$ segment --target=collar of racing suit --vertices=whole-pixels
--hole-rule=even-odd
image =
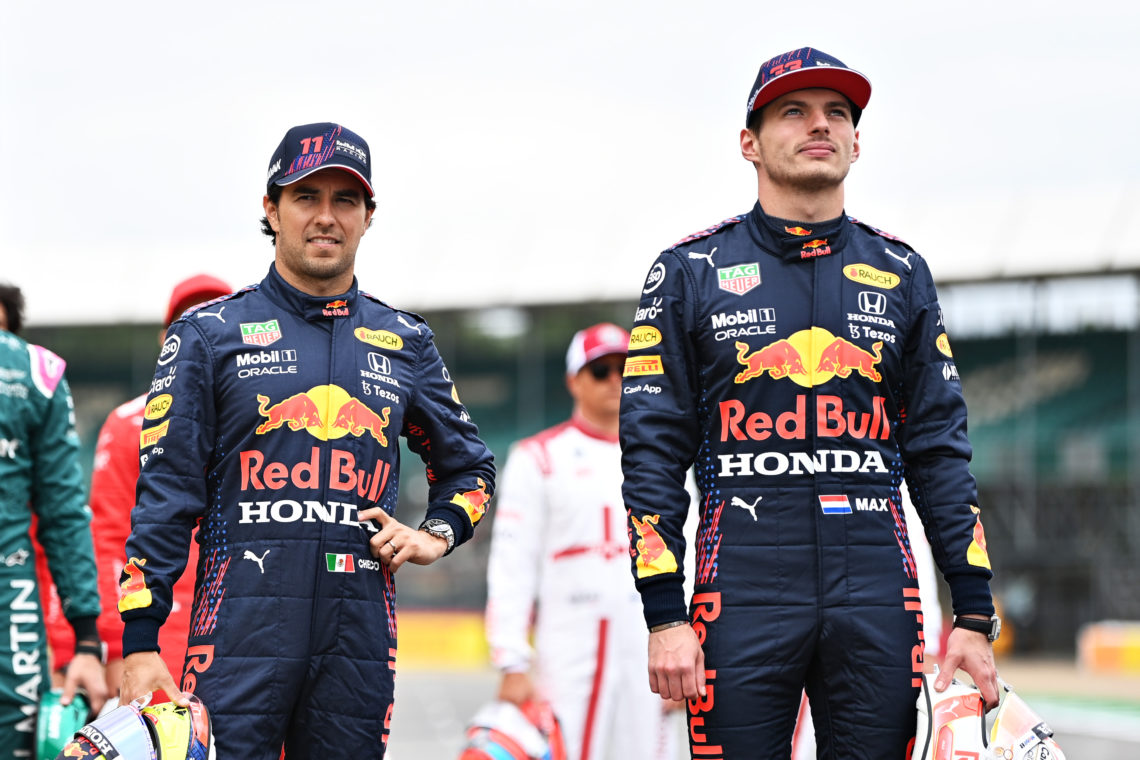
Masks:
[[[313,296],[297,289],[284,280],[277,270],[275,264],[271,264],[268,275],[260,286],[270,294],[271,299],[285,306],[310,322],[350,316],[355,311],[358,294],[358,282],[354,276],[351,288],[345,293],[333,296]]]
[[[841,250],[850,232],[851,225],[845,215],[821,222],[811,223],[782,219],[766,213],[758,201],[749,215],[751,231],[758,245],[785,259],[809,259],[828,255],[835,251]]]

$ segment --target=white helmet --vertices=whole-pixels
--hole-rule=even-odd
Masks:
[[[1054,732],[1006,683],[1000,682],[1000,705],[987,715],[980,692],[976,686],[963,684],[955,678],[944,692],[936,692],[932,686],[937,674],[924,674],[921,692],[917,701],[918,714],[917,729],[911,760],[952,760],[963,757],[975,757],[981,760],[1065,760],[1064,754],[1052,738]]]
[[[181,707],[172,702],[142,705],[138,701],[123,705],[104,713],[75,732],[71,740],[62,749],[56,760],[68,758],[88,758],[92,760],[107,760],[111,758],[128,758],[142,760],[214,760],[215,752],[209,715],[203,703],[189,694],[190,708]]]
[[[476,712],[466,732],[466,740],[459,760],[566,760],[566,754],[558,720],[548,702],[531,700],[520,706],[504,701],[496,701],[486,704]]]

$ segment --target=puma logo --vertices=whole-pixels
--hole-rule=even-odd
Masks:
[[[218,318],[222,323],[225,323],[225,319],[223,318],[222,313],[226,307],[222,305],[217,312],[200,311],[196,312],[197,316],[199,319],[203,316],[210,316]]]
[[[908,251],[905,257],[897,255],[888,248],[884,248],[885,253],[898,260],[906,265],[908,269],[912,269],[909,259],[913,252]]]
[[[751,515],[754,521],[758,520],[755,510],[763,497],[759,496],[755,499],[753,503],[749,504],[739,497],[734,496],[731,500],[730,504],[747,510]]]
[[[267,550],[259,557],[249,550],[246,550],[243,555],[243,559],[251,560],[257,563],[262,574],[264,574],[263,560],[269,552],[271,550]]]
[[[398,314],[397,317],[398,322],[408,328],[414,330],[419,334],[421,325],[411,323],[405,319],[403,315]]]
[[[714,247],[711,252],[707,253],[689,252],[688,255],[690,259],[705,259],[710,266],[714,266],[713,257],[718,249],[718,247]]]

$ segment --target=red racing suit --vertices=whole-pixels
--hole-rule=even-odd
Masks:
[[[697,757],[786,757],[803,687],[810,699],[823,757],[902,757],[913,734],[923,655],[916,568],[898,491],[904,476],[951,595],[954,612],[991,614],[990,569],[969,462],[965,402],[927,263],[904,242],[846,217],[815,225],[775,220],[757,206],[751,211],[684,240],[658,256],[643,287],[625,371],[621,416],[624,495],[636,541],[633,569],[648,626],[686,618],[680,568],[686,549],[681,529],[688,500],[682,484],[691,464],[702,497],[691,620],[704,649],[709,695],[690,703],[690,744]]]
[[[664,701],[650,690],[647,679],[647,635],[640,612],[640,601],[629,577],[629,544],[621,492],[620,450],[616,436],[607,436],[576,417],[517,443],[501,473],[488,569],[488,600],[486,623],[493,664],[503,672],[526,672],[535,667],[540,695],[549,700],[560,721],[568,758],[587,760],[613,757],[670,760],[676,757],[676,727],[664,711]],[[535,650],[528,641],[533,622]]]
[[[198,695],[210,710],[219,757],[278,759],[283,745],[288,757],[383,757],[392,711],[396,632],[394,584],[388,569],[371,556],[368,540],[379,528],[356,517],[372,505],[395,511],[400,469],[399,435],[427,464],[427,517],[446,520],[459,544],[471,538],[495,484],[492,457],[469,419],[423,318],[390,307],[353,287],[340,296],[319,298],[294,289],[273,268],[261,283],[188,311],[169,328],[148,398],[140,441],[142,463],[120,588],[124,654],[156,648],[158,627],[170,612],[173,584],[183,570],[194,524],[199,550],[190,634],[181,687]]]

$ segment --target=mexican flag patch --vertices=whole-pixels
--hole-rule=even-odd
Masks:
[[[344,554],[326,553],[327,571],[337,573],[355,573],[355,568],[353,555],[349,554]]]

